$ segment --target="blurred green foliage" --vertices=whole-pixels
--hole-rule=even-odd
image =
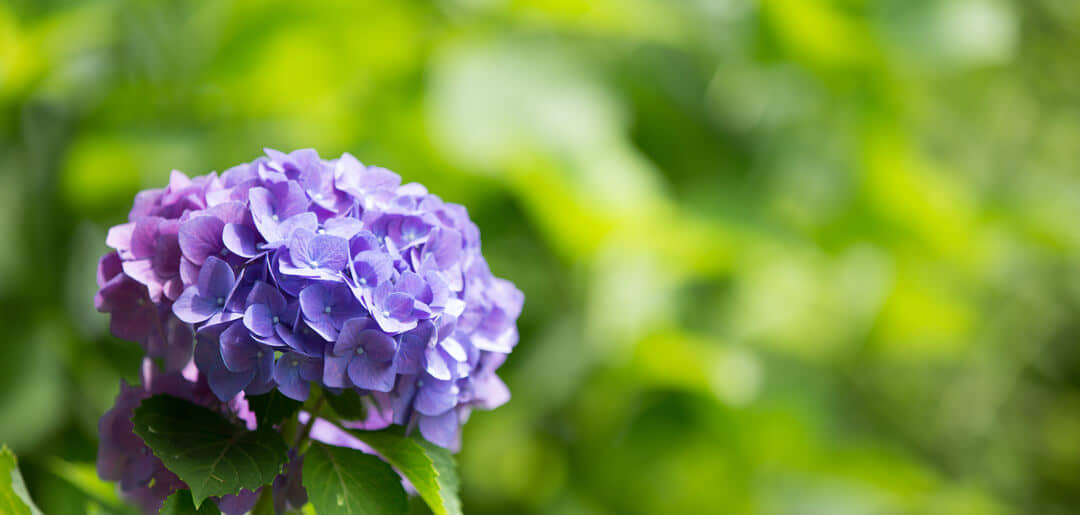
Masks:
[[[199,175],[253,159],[264,146],[287,150],[312,146],[328,157],[349,151],[470,208],[494,272],[515,282],[527,295],[519,345],[503,370],[515,399],[495,412],[473,415],[460,458],[465,508],[471,514],[893,514],[1074,514],[1080,500],[1080,82],[1080,3],[1069,0],[540,0],[283,1],[5,0],[0,5],[0,315],[5,332],[0,370],[0,438],[18,452],[31,492],[47,514],[122,511],[113,491],[93,479],[97,418],[110,406],[121,377],[134,378],[140,349],[107,336],[107,319],[93,311],[94,269],[108,226],[122,221],[137,189],[164,185],[172,168]]]

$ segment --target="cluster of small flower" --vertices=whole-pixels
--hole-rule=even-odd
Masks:
[[[427,440],[445,447],[457,447],[460,427],[474,407],[489,409],[506,402],[510,393],[495,373],[518,340],[516,324],[524,297],[511,283],[493,276],[481,254],[479,232],[462,206],[444,202],[417,183],[401,185],[399,175],[381,168],[365,166],[348,153],[335,160],[322,160],[313,149],[285,154],[267,149],[267,156],[222,172],[192,179],[175,171],[167,188],[138,193],[128,223],[111,228],[106,243],[116,251],[102,257],[98,272],[100,290],[95,300],[98,311],[110,313],[114,335],[142,343],[151,357],[163,359],[167,373],[182,370],[192,359],[217,399],[227,402],[242,392],[251,395],[277,390],[293,399],[306,400],[312,382],[333,393],[351,389],[378,399],[395,423],[417,428]]]

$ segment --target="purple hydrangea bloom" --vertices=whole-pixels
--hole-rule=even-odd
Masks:
[[[127,222],[110,230],[107,242],[115,251],[101,258],[95,307],[112,315],[111,329],[116,336],[142,343],[151,357],[163,359],[169,371],[193,363],[207,392],[222,401],[277,389],[293,399],[307,399],[312,383],[333,392],[351,388],[365,397],[382,423],[402,424],[440,446],[457,448],[460,427],[473,408],[492,409],[509,400],[509,391],[495,373],[519,340],[516,324],[525,297],[511,283],[493,276],[481,252],[480,233],[463,206],[446,203],[419,184],[403,184],[397,173],[363,164],[350,154],[324,161],[311,149],[286,154],[268,149],[265,156],[217,174],[191,178],[174,171],[166,188],[138,193]]]

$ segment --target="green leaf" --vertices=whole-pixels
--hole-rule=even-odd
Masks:
[[[315,443],[309,449],[304,458],[302,473],[303,483],[312,504],[319,515],[355,514],[372,515],[403,514],[407,508],[407,498],[399,477],[390,466],[377,457],[357,450]]]
[[[369,445],[408,479],[431,509],[434,515],[462,515],[461,501],[458,496],[459,480],[454,459],[448,450],[430,443],[418,437],[404,437],[399,430],[392,429],[377,432],[365,431],[351,431],[352,434]]]
[[[162,507],[159,511],[159,515],[217,515],[221,512],[214,503],[203,503],[197,511],[190,491],[182,489],[175,492],[166,499]]]
[[[42,515],[30,497],[18,468],[16,456],[5,444],[0,450],[0,513],[15,515]]]
[[[103,480],[99,477],[94,463],[71,463],[56,457],[51,457],[46,463],[48,470],[57,477],[65,481],[87,498],[101,504],[111,512],[133,512],[130,506],[125,504],[118,496],[115,483]]]
[[[292,399],[285,396],[275,389],[269,393],[261,395],[247,397],[249,408],[256,414],[257,422],[260,427],[273,425],[293,415],[299,410],[303,403]]]
[[[327,393],[326,397],[327,401],[336,413],[344,420],[362,420],[366,419],[368,409],[363,398],[355,390],[349,389],[338,395],[334,395]]]
[[[144,400],[135,410],[133,419],[135,433],[145,441],[168,468],[189,485],[196,507],[208,497],[235,494],[244,488],[253,490],[270,483],[281,470],[287,459],[287,447],[280,434],[268,428],[251,431],[229,421],[211,410],[168,395],[157,395]]]

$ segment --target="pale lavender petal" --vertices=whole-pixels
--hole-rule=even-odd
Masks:
[[[445,338],[438,344],[448,355],[456,361],[461,362],[465,361],[467,357],[466,351],[458,341],[452,338]]]
[[[382,316],[389,317],[401,321],[407,320],[412,316],[414,305],[413,298],[409,295],[405,293],[396,292],[389,295],[383,305]]]
[[[348,363],[348,375],[355,386],[366,390],[388,392],[393,388],[396,375],[392,362],[379,363],[359,356]]]
[[[503,381],[493,373],[482,375],[473,379],[474,401],[479,408],[491,410],[509,401],[511,395],[509,390]]]
[[[222,241],[222,234],[225,224],[219,219],[213,216],[197,216],[181,224],[178,235],[178,242],[184,257],[198,265],[202,265],[208,256],[219,256],[224,248]]]
[[[136,223],[127,223],[111,227],[107,233],[106,244],[111,248],[125,252],[130,250],[133,234]]]
[[[458,387],[452,383],[428,378],[424,378],[417,382],[419,389],[414,404],[417,411],[425,415],[439,415],[453,408],[457,404]]]
[[[418,425],[421,433],[425,439],[437,445],[448,448],[454,446],[458,437],[459,427],[457,414],[454,410],[450,410],[438,416],[420,416]]]
[[[269,338],[275,335],[273,317],[269,307],[265,304],[253,304],[248,307],[244,314],[243,321],[243,325],[253,334],[262,338]]]
[[[187,323],[197,323],[204,322],[221,309],[214,299],[210,299],[199,295],[195,287],[188,287],[175,302],[172,307],[174,314],[181,320]]]
[[[223,227],[222,237],[223,243],[228,250],[237,255],[247,258],[253,258],[260,254],[260,252],[257,247],[257,241],[258,237],[254,231],[246,225],[236,224],[228,224]]]
[[[224,302],[232,291],[235,280],[235,276],[231,267],[226,262],[212,256],[207,258],[199,275],[197,286],[200,294],[219,301],[219,306],[224,306]]]
[[[424,352],[425,360],[425,371],[433,377],[440,380],[450,380],[452,377],[450,366],[442,352],[436,347],[427,347]]]

